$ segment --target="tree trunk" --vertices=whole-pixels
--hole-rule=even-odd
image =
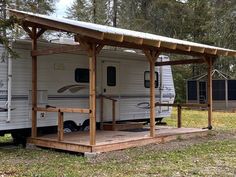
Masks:
[[[113,0],[113,26],[116,27],[117,25],[117,0]]]

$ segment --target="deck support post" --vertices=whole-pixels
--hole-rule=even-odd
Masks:
[[[96,54],[97,56],[96,49],[96,44],[91,44],[90,47],[90,49],[88,49],[89,63],[89,101],[90,111],[91,111],[89,115],[90,124],[90,145],[95,145],[96,143]]]
[[[207,93],[208,97],[208,129],[212,129],[212,67],[213,63],[212,58],[207,58],[208,70],[208,82],[207,87],[208,89],[207,88],[208,95]]]
[[[156,136],[155,129],[155,96],[155,65],[156,61],[160,54],[158,51],[147,50],[143,50],[143,51],[147,58],[149,62],[150,68],[150,135],[151,137],[155,137]]]
[[[32,56],[32,122],[31,137],[33,138],[37,137],[37,111],[35,109],[37,106],[37,56]],[[37,50],[37,29],[38,28],[34,27],[32,29],[32,50]]]
[[[116,115],[115,106],[115,102],[117,101],[112,100],[112,130],[115,130],[116,124],[116,120],[115,113]]]
[[[180,128],[182,127],[182,109],[181,105],[178,105],[177,113],[178,111],[177,115],[178,113],[178,118],[177,127]]]
[[[64,113],[60,111],[58,113],[58,141],[63,141],[64,139],[64,125],[63,127],[64,120],[64,116],[63,118],[64,114]]]

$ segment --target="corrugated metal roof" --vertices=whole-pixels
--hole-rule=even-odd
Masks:
[[[236,56],[236,50],[232,50],[213,46],[191,42],[183,40],[180,40],[163,36],[147,33],[118,28],[102,25],[92,23],[73,20],[63,18],[59,18],[45,15],[37,14],[9,9],[11,15],[15,15],[19,20],[20,18],[23,22],[27,22],[31,24],[36,24],[41,25],[45,27],[50,27],[47,29],[53,29],[71,32],[73,33],[80,34],[83,36],[93,38],[100,41],[105,40],[113,41],[119,43],[126,43],[138,45],[143,46],[148,46],[157,48],[166,48],[169,50],[174,50],[183,51],[191,54],[191,52],[202,54],[230,56]]]

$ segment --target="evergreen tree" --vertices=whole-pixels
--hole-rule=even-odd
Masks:
[[[109,20],[110,21],[108,17],[109,15],[109,6],[110,4],[108,0],[75,0],[72,5],[72,6],[67,9],[67,18],[75,19],[78,20],[83,21],[92,22],[100,24],[109,24]]]

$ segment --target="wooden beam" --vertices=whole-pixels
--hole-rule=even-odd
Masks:
[[[36,111],[43,112],[59,112],[74,113],[82,113],[89,114],[91,111],[89,109],[79,108],[46,108],[38,107],[33,109]]]
[[[124,36],[122,35],[109,33],[105,33],[104,35],[104,39],[107,39],[113,41],[119,42],[123,42]]]
[[[162,103],[157,103],[159,102],[155,103],[155,106],[171,106],[176,107],[181,106],[183,108],[184,107],[189,108],[193,107],[192,108],[196,107],[194,108],[199,107],[208,107],[208,104],[198,104],[192,103],[194,104],[186,103],[176,104]]]
[[[205,52],[205,48],[201,47],[191,46],[191,51],[200,53],[204,53]]]
[[[100,97],[100,128],[102,131],[104,127],[103,124],[104,126],[103,119],[103,112],[104,102],[104,98],[102,97]]]
[[[177,112],[178,117],[177,122],[177,127],[180,128],[181,128],[182,124],[182,109],[180,105],[179,105],[177,110],[178,114]]]
[[[90,45],[92,47],[90,48],[92,49],[88,50],[89,64],[89,72],[90,70],[89,77],[90,77],[89,80],[89,102],[91,113],[89,114],[90,124],[90,145],[95,145],[96,143],[96,44],[93,43],[94,44]]]
[[[155,46],[145,45],[144,43],[141,45],[136,44],[132,43],[124,42],[126,41],[121,42],[117,42],[110,40],[105,39],[101,41],[102,40],[99,40],[87,37],[83,37],[88,41],[96,43],[101,44],[103,44],[109,46],[121,47],[133,49],[148,50],[157,50],[162,53],[173,53],[182,55],[195,56],[201,57],[208,56],[214,57],[215,55],[201,53],[192,51],[192,49],[190,52],[186,51],[178,50],[180,49],[175,49],[175,50],[167,48],[160,46],[160,48],[154,47]]]
[[[149,50],[143,50],[143,51],[146,56],[146,57],[151,64],[153,61],[153,56],[151,55],[151,51]]]
[[[36,37],[37,39],[47,30],[42,28],[41,28],[37,33]]]
[[[31,137],[33,138],[37,137],[37,111],[36,111],[33,109],[37,107],[37,58],[36,56],[32,56],[32,122]],[[33,27],[32,30],[32,50],[37,50],[37,39],[36,34],[37,36],[37,31],[35,27]]]
[[[174,50],[177,48],[177,44],[173,43],[165,42],[161,42],[161,47],[162,47]]]
[[[59,149],[74,152],[90,152],[92,151],[92,147],[88,145],[84,144],[81,144],[70,141],[59,141],[55,139],[39,138],[29,138],[28,141],[28,143],[36,145],[36,146],[45,147],[56,149]]]
[[[72,52],[80,50],[80,51],[84,51],[84,47],[83,49],[80,45],[69,45],[65,46],[62,46],[55,48],[42,49],[38,50],[34,50],[31,52],[31,56],[35,56],[50,55],[63,53]]]
[[[143,39],[143,45],[146,45],[155,47],[159,48],[161,44],[161,42],[156,40],[147,39]]]
[[[212,64],[213,66],[212,62],[212,58],[207,58],[208,64],[208,76],[207,89],[208,87],[207,91],[208,95],[207,94],[208,98],[208,106],[209,104],[208,111],[208,129],[212,129]]]
[[[143,50],[144,53],[149,61],[150,69],[150,135],[151,137],[155,137],[156,136],[155,129],[155,117],[156,119],[155,112],[155,63],[158,57],[159,52],[151,50]]]
[[[63,141],[64,139],[64,121],[63,114],[65,113],[61,112],[58,112],[58,141]]]
[[[217,50],[217,54],[223,56],[228,56],[228,51],[222,50]]]
[[[155,112],[155,63],[153,62],[148,63],[150,64],[150,135],[151,137],[155,137],[155,117],[156,119]]]
[[[180,50],[186,51],[190,52],[191,51],[191,47],[186,45],[177,44],[176,48]]]
[[[99,54],[103,48],[104,46],[104,44],[98,44],[96,47],[96,54]]]
[[[205,48],[205,53],[215,55],[217,54],[217,49],[215,49]]]
[[[32,31],[29,27],[24,24],[23,23],[22,27],[27,33],[32,40],[34,36],[33,37],[33,32]]]
[[[197,58],[199,59],[194,59],[178,60],[172,61],[156,62],[155,65],[158,66],[173,65],[183,65],[196,63],[200,64],[202,63],[206,63],[205,59],[201,58]]]
[[[236,52],[230,51],[229,51],[227,56],[231,56],[236,57]]]
[[[116,122],[116,107],[114,106],[116,106],[115,102],[116,104],[116,101],[112,101],[112,129],[115,130]]]
[[[131,36],[124,36],[124,41],[130,43],[139,44],[137,45],[142,45],[143,43],[143,39],[141,38],[139,38]]]

